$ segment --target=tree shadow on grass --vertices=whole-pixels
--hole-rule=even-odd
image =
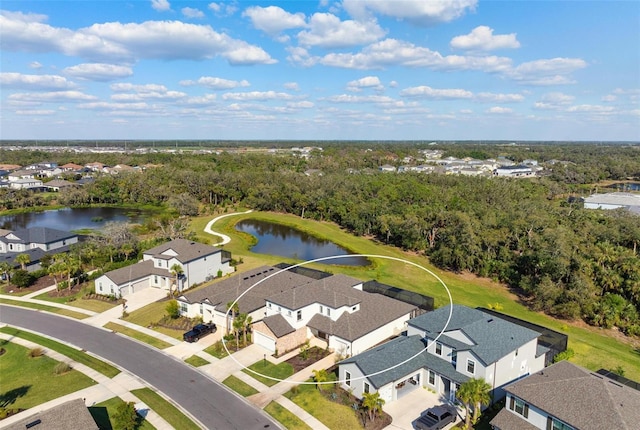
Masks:
[[[88,407],[89,412],[98,426],[99,430],[113,430],[109,417],[108,411],[106,407],[92,406],[94,407]]]
[[[0,394],[0,407],[6,408],[10,406],[15,403],[18,398],[25,396],[31,387],[31,385],[23,385],[23,386],[10,390],[4,393]]]

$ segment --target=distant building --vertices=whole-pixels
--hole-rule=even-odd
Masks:
[[[535,171],[529,166],[520,165],[510,166],[504,166],[504,165],[493,170],[493,175],[503,177],[531,177],[535,175]]]
[[[32,227],[28,229],[22,229],[14,231],[0,230],[0,261],[6,261],[13,265],[17,255],[22,254],[29,254],[31,262],[27,267],[28,270],[35,270],[39,268],[39,260],[46,254],[55,254],[68,251],[69,246],[78,242],[78,235],[69,232],[43,227]]]
[[[636,194],[620,192],[612,192],[614,193],[596,194],[592,195],[584,199],[584,209],[602,209],[609,210],[623,208],[635,213],[640,213],[640,194]]]

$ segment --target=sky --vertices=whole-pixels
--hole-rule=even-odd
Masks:
[[[369,140],[471,140],[640,141],[640,1],[401,0],[181,1],[163,0],[56,1],[2,0],[0,7],[0,139],[26,139]]]

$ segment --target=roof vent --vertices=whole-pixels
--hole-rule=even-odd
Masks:
[[[38,419],[30,423],[26,424],[26,429],[29,429],[40,424],[41,424],[41,419]]]
[[[487,321],[489,323],[493,322],[493,318],[492,318]]]

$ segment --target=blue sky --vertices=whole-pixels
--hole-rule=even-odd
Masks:
[[[489,139],[512,140],[640,140],[640,1],[495,1],[467,0],[438,1],[370,0],[258,2],[250,1],[182,1],[160,0],[102,1],[3,1],[0,5],[1,93],[0,139],[125,139],[450,140]]]

